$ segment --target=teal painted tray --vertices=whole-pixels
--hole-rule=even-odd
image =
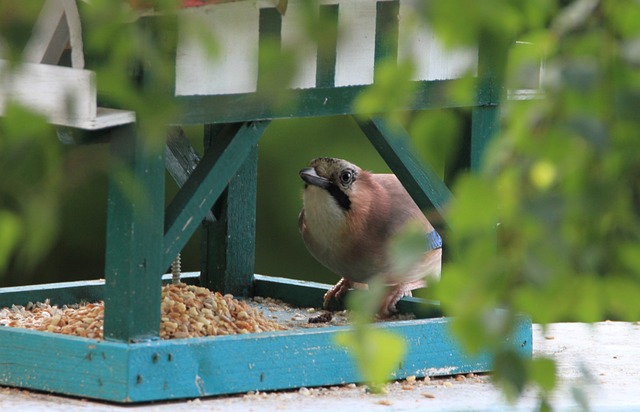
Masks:
[[[349,326],[328,326],[323,328],[294,330],[243,335],[167,340],[155,340],[129,344],[67,336],[8,327],[0,327],[0,384],[17,387],[124,403],[199,397],[246,392],[341,384],[362,381],[348,353],[334,344],[335,334]],[[490,371],[491,359],[486,355],[471,357],[464,355],[448,330],[449,317],[431,318],[382,323],[377,326],[401,334],[408,342],[408,353],[395,372],[393,378],[436,376]],[[321,298],[328,285],[255,275],[253,284],[256,295],[279,290],[281,295],[295,296],[294,300],[308,305]],[[511,346],[523,356],[532,356],[532,330],[529,318],[521,317],[513,336],[504,343]],[[72,281],[67,289],[63,283],[48,292],[65,300],[82,285]],[[16,303],[25,296],[19,287],[0,290],[0,299],[4,305],[9,298],[17,298]],[[82,288],[93,297],[101,297],[101,282],[88,282]],[[418,304],[416,299],[403,301],[403,307],[410,308]],[[35,296],[31,286],[27,296]],[[428,312],[437,314],[437,309],[431,308]]]

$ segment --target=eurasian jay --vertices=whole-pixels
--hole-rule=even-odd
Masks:
[[[332,298],[340,299],[353,285],[371,282],[374,277],[380,277],[389,288],[384,300],[380,305],[380,313],[385,316],[394,311],[396,303],[404,296],[411,296],[412,290],[426,285],[425,278],[438,279],[441,271],[442,239],[394,174],[372,174],[345,160],[325,157],[312,160],[307,167],[298,172],[305,184],[302,209],[299,215],[298,224],[304,243],[311,254],[322,264],[342,278],[324,296],[325,309]],[[409,265],[398,265],[389,247],[394,238],[411,225],[418,226],[425,235],[425,250]]]

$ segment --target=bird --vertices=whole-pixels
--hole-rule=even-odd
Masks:
[[[304,183],[303,206],[298,218],[298,224],[305,246],[314,258],[341,278],[323,297],[323,307],[328,308],[333,297],[340,300],[350,288],[365,285],[377,278],[381,279],[388,288],[380,307],[379,315],[386,316],[396,311],[396,303],[405,296],[411,296],[411,290],[426,286],[426,277],[438,280],[441,272],[442,250],[442,239],[395,175],[371,173],[341,158],[320,157],[310,161],[307,167],[300,170],[299,175]],[[425,235],[425,249],[408,265],[397,264],[390,250],[393,241],[410,227],[417,228]]]

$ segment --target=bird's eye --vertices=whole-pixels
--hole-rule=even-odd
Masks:
[[[348,184],[352,182],[353,178],[353,172],[349,170],[345,170],[347,171],[343,171],[340,176],[340,180],[342,184]]]

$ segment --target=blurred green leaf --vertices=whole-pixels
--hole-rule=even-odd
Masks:
[[[363,379],[369,384],[372,392],[379,393],[382,385],[390,380],[393,372],[397,369],[403,358],[406,350],[406,343],[402,337],[390,331],[367,326],[358,332],[354,331],[336,333],[335,340],[337,344],[346,348],[353,356]]]
[[[553,359],[543,357],[539,357],[532,360],[531,365],[531,378],[543,391],[550,392],[555,389],[557,382],[557,370],[555,362]]]
[[[4,164],[4,174],[0,184],[0,213],[7,227],[3,229],[0,256],[0,274],[7,270],[7,264],[15,260],[15,264],[23,268],[33,267],[50,248],[53,244],[59,228],[57,214],[58,202],[60,197],[62,157],[60,145],[51,127],[43,117],[32,112],[17,104],[10,103],[6,106],[4,115],[0,120],[0,164]]]
[[[421,225],[409,223],[396,235],[391,239],[389,247],[389,253],[393,258],[394,262],[393,266],[395,271],[401,273],[407,271],[422,259],[426,250],[426,243],[424,230]]]
[[[381,279],[376,279],[368,284],[368,290],[357,290],[350,292],[347,298],[347,306],[350,311],[350,319],[353,325],[351,330],[336,334],[335,343],[347,349],[354,359],[361,376],[369,385],[371,391],[377,393],[381,391],[382,385],[390,380],[393,373],[398,367],[404,357],[406,350],[406,343],[402,337],[393,332],[379,328],[371,324],[374,317],[380,310],[380,306],[387,290]]]
[[[513,351],[505,350],[497,353],[493,363],[493,373],[492,378],[503,391],[509,401],[514,402],[521,394],[524,390],[527,382],[527,360]]]
[[[359,94],[354,103],[354,111],[365,117],[365,118],[380,113],[384,114],[393,123],[404,123],[407,113],[399,110],[407,107],[415,99],[415,83],[411,81],[415,69],[413,63],[407,60],[397,63],[395,59],[386,59],[378,64],[376,74],[376,82]]]
[[[458,113],[452,110],[440,110],[436,111],[430,111],[418,112],[412,120],[408,129],[412,139],[413,145],[416,149],[417,153],[444,178],[445,176],[445,168],[453,162],[455,157],[458,153],[461,142],[461,130],[462,118]]]

